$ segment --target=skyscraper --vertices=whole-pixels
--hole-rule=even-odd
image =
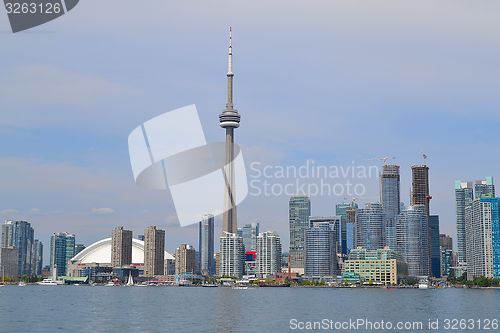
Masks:
[[[342,254],[342,223],[343,219],[342,216],[310,216],[309,219],[309,223],[308,228],[315,226],[324,224],[325,225],[329,225],[334,234],[334,245],[336,254],[338,255]],[[307,233],[307,228],[306,231]]]
[[[500,278],[500,198],[494,198],[482,197],[474,200],[472,204],[466,207],[466,242],[467,264],[467,278],[471,280],[476,277],[483,276],[490,278]]]
[[[280,236],[276,233],[271,231],[267,231],[269,232],[260,233],[257,238],[257,274],[262,277],[266,277],[277,273],[281,271],[281,260],[282,250]]]
[[[6,221],[4,225],[2,225],[2,238],[1,247],[5,248],[10,247],[16,247],[18,254],[18,272],[19,276],[28,275],[32,275],[32,251],[34,240],[34,230],[31,225],[31,224],[25,221]]]
[[[130,265],[132,262],[132,230],[125,230],[123,226],[114,228],[112,232],[112,250],[111,263],[112,267],[121,267]]]
[[[290,240],[290,247],[289,251],[291,271],[299,273],[304,273],[304,247],[305,231],[308,227],[309,223],[309,217],[311,214],[311,206],[310,199],[306,196],[292,196],[289,201],[289,218]]]
[[[238,228],[238,232],[241,237],[243,238],[243,243],[245,247],[245,251],[256,251],[257,249],[257,238],[259,234],[259,223],[252,223],[250,224],[245,224],[242,228]]]
[[[18,277],[19,273],[19,256],[18,249],[14,247],[0,247],[0,276],[14,278]]]
[[[156,226],[151,226],[146,229],[144,235],[144,276],[151,277],[157,275],[164,275],[164,262],[165,240],[165,230],[157,229]]]
[[[412,171],[412,182],[411,201],[411,205],[424,205],[425,209],[425,213],[429,216],[430,209],[429,209],[431,197],[429,191],[429,167],[426,165],[415,165],[411,167]]]
[[[43,243],[40,241],[36,239],[33,246],[32,253],[32,275],[38,276],[42,276],[43,260]]]
[[[424,205],[425,209],[425,213],[427,217],[427,222],[429,221],[430,211],[430,201],[432,198],[430,194],[429,187],[429,167],[426,165],[415,165],[411,167],[412,171],[412,182],[411,201],[411,205],[415,206],[418,205]],[[428,249],[427,253],[429,257],[428,260],[428,264],[429,272],[426,273],[421,275],[432,275],[430,262],[431,262],[432,249],[430,240],[431,236],[430,229],[428,229]]]
[[[363,209],[358,209],[356,216],[356,247],[362,247],[369,250],[374,250],[383,248],[383,235],[382,231],[383,227],[383,218],[384,216],[381,204],[377,203],[367,203]]]
[[[348,243],[348,234],[353,232],[353,225],[349,223],[348,219],[348,215],[347,213],[350,208],[352,208],[352,203],[343,202],[345,203],[340,203],[336,205],[335,210],[335,214],[341,217],[341,221],[340,242],[341,253],[345,255],[348,253],[348,249],[352,249],[352,243],[349,248]]]
[[[439,278],[441,277],[441,256],[439,226],[439,215],[431,215],[429,218],[429,226],[431,238],[430,237],[431,249],[431,268],[432,276]]]
[[[400,212],[401,201],[400,198],[400,167],[397,165],[389,165],[387,164],[383,166],[383,171],[380,176],[380,198],[384,216],[384,220],[382,232],[383,234],[383,245],[389,247],[394,250],[396,249],[396,225],[395,221]]]
[[[199,223],[199,243],[200,261],[199,265],[200,269],[202,275],[215,275],[214,250],[214,215],[208,214],[203,216],[202,220]]]
[[[428,218],[425,205],[417,205],[409,207],[405,210],[401,212],[396,221],[397,245],[398,251],[403,257],[408,266],[408,274],[413,277],[420,276],[427,276],[429,273],[429,235]]]
[[[241,278],[243,274],[244,268],[244,249],[242,239],[237,234],[233,233],[224,232],[220,239],[220,254],[219,252],[220,263],[219,272],[220,276],[228,276],[232,277]]]
[[[306,229],[305,238],[305,268],[304,272],[305,276],[312,278],[318,278],[335,276],[338,270],[337,261],[335,235],[334,225],[326,221],[319,221],[315,222],[312,222],[310,227]]]
[[[470,182],[463,182],[458,179],[455,183],[456,216],[457,240],[458,258],[459,264],[465,264],[467,259],[466,250],[466,233],[465,214],[465,210],[467,206],[471,205],[474,198],[472,183]]]
[[[194,273],[196,268],[196,263],[195,256],[196,252],[194,248],[190,245],[186,244],[182,244],[176,249],[175,262],[175,272],[177,275],[189,273]]]
[[[239,127],[240,120],[240,116],[238,112],[234,107],[233,102],[233,79],[234,75],[232,65],[232,32],[230,27],[229,42],[228,61],[227,84],[227,101],[225,109],[219,116],[220,126],[226,130],[226,144],[224,174],[226,186],[224,191],[225,207],[223,215],[223,232],[237,233],[237,217],[234,182],[234,171],[233,167],[234,151],[234,129]]]
[[[51,236],[50,255],[50,267],[53,274],[56,268],[57,276],[62,276],[66,275],[67,271],[67,263],[75,254],[75,235],[64,232],[59,233],[55,233]]]

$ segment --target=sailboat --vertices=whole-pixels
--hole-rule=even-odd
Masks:
[[[128,280],[126,285],[129,286],[133,286],[134,284],[134,282],[130,271],[129,274]]]

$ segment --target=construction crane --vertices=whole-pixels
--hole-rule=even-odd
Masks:
[[[384,156],[382,157],[378,157],[365,160],[368,161],[373,161],[377,160],[385,162],[384,163],[384,165],[387,165],[387,161],[390,160],[392,160],[396,158],[397,157],[391,156],[393,157],[388,156]]]

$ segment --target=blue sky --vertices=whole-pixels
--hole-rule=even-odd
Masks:
[[[141,189],[134,185],[129,163],[127,138],[132,129],[146,120],[171,109],[196,103],[208,141],[223,141],[223,131],[218,125],[218,115],[225,105],[225,80],[228,24],[234,27],[235,104],[243,117],[235,138],[243,148],[246,161],[282,165],[302,165],[308,158],[324,165],[374,164],[365,160],[379,156],[396,156],[402,170],[402,200],[408,203],[411,165],[421,163],[421,151],[427,152],[431,178],[432,212],[441,216],[441,231],[455,235],[453,180],[458,179],[478,179],[491,175],[498,179],[500,162],[498,136],[500,121],[500,23],[497,17],[500,6],[496,1],[420,1],[412,3],[393,1],[362,2],[358,1],[227,1],[195,2],[84,0],[67,15],[35,29],[17,34],[10,33],[7,16],[0,10],[0,33],[2,60],[0,67],[0,219],[27,219],[34,225],[37,236],[48,246],[50,233],[61,231],[75,232],[78,241],[87,244],[110,235],[113,226],[124,225],[138,233],[152,223],[167,229],[167,248],[171,251],[184,242],[197,245],[196,227],[179,228],[169,193]],[[239,209],[239,224],[260,220],[263,230],[276,230],[288,246],[288,197],[246,199]],[[330,215],[342,197],[313,197],[313,215]],[[378,179],[368,179],[366,196],[357,199],[361,203],[378,200]]]

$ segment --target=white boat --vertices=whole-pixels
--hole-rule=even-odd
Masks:
[[[112,281],[110,281],[104,286],[110,287],[114,287],[115,285],[116,284]]]
[[[39,282],[37,282],[38,285],[49,286],[57,286],[58,284],[57,282],[49,278],[46,278]]]
[[[429,280],[427,276],[421,276],[417,278],[418,280],[418,288],[421,289],[428,289],[429,287]]]
[[[23,287],[27,285],[25,282],[21,281],[18,283],[18,286]]]
[[[126,285],[129,286],[134,286],[134,282],[130,271],[129,274],[128,281]]]
[[[249,285],[249,281],[245,280],[239,280],[241,281],[236,281],[234,285],[233,284],[232,289],[240,290],[244,290],[248,289]]]

